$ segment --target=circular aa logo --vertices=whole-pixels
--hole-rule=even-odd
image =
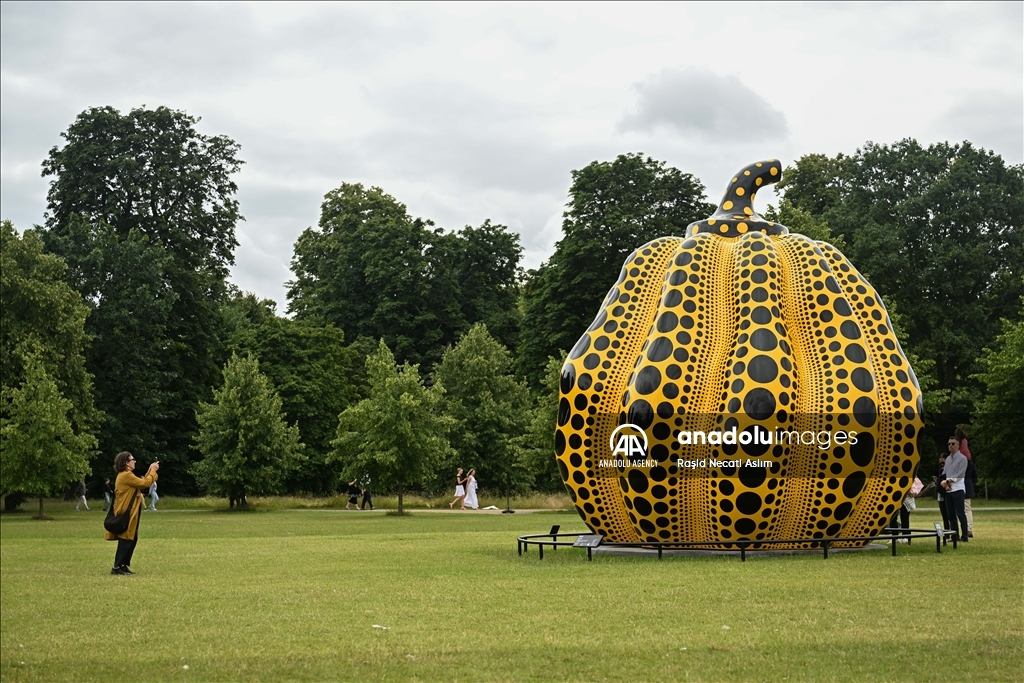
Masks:
[[[634,458],[646,458],[648,443],[648,437],[642,429],[630,422],[617,427],[612,433],[609,439],[609,446],[613,457]]]

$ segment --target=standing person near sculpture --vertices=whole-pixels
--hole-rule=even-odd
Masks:
[[[949,456],[947,456],[941,485],[945,491],[944,496],[947,507],[947,512],[952,530],[957,531],[957,523],[959,520],[959,539],[963,544],[968,542],[968,527],[964,507],[965,486],[964,480],[969,460],[959,451],[960,443],[956,436],[951,436],[948,441]]]
[[[118,516],[130,510],[130,521],[127,529],[123,534],[104,533],[105,540],[118,540],[112,575],[130,575],[134,573],[130,568],[133,554],[137,543],[139,526],[142,509],[145,501],[140,492],[146,489],[158,479],[159,461],[152,463],[149,468],[145,477],[139,478],[133,472],[136,462],[134,456],[127,452],[122,452],[115,457],[114,468],[117,473],[114,489],[113,513]]]
[[[103,509],[104,512],[109,508],[112,503],[113,499],[114,491],[109,478],[104,478],[104,493],[105,503]]]
[[[148,509],[151,511],[157,511],[156,505],[160,498],[157,492],[157,483],[154,481],[150,486],[148,492],[150,496],[151,501]]]
[[[80,511],[80,506],[84,505],[86,511],[90,511],[86,498],[86,494],[87,490],[84,477],[77,484],[75,493],[76,501],[75,511]]]
[[[971,504],[972,499],[976,494],[976,486],[977,474],[975,464],[972,458],[968,458],[968,462],[964,480],[965,488],[965,514],[968,525],[968,537],[973,537],[973,514]]]
[[[900,528],[904,530],[903,535],[910,536],[910,518],[911,514],[916,508],[916,498],[923,491],[924,485],[915,474],[914,479],[911,487],[904,497],[898,512]],[[910,544],[910,538],[899,539],[901,543]],[[897,515],[894,513],[893,520],[890,526],[895,527],[895,519]]]
[[[466,494],[464,500],[464,505],[463,509],[468,508],[476,510],[479,506],[477,495],[477,491],[478,485],[475,476],[475,469],[470,469],[465,480],[465,490]]]
[[[460,502],[460,509],[465,510],[465,496],[466,498],[465,480],[463,477],[463,468],[458,468],[456,477],[455,498],[450,504],[450,508],[453,508],[454,502]]]
[[[975,495],[975,486],[977,478],[976,468],[970,451],[966,433],[962,428],[958,427],[955,432],[955,436],[959,442],[959,450],[968,459],[968,467],[965,476],[965,498],[964,505],[968,526],[968,536],[973,538],[973,523],[972,500]]]

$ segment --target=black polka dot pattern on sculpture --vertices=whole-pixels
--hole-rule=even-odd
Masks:
[[[920,416],[924,407],[919,384],[892,329],[892,324],[881,300],[864,278],[840,252],[830,245],[820,242],[820,247],[831,267],[856,319],[861,336],[854,336],[852,325],[845,338],[858,341],[868,355],[876,373],[871,378],[862,374],[850,380],[863,386],[879,385],[864,393],[878,404],[875,455],[869,464],[860,503],[851,514],[845,535],[874,535],[886,526],[894,511],[898,509],[909,486],[920,455],[917,449],[917,438],[923,425]],[[858,413],[855,407],[854,418],[868,419],[872,414],[864,409]]]
[[[615,428],[623,402],[623,392],[637,358],[645,352],[645,336],[651,328],[657,308],[658,294],[668,262],[682,238],[667,237],[645,244],[627,257],[615,286],[610,290],[596,318],[569,355],[561,374],[574,376],[576,381],[563,383],[570,390],[561,392],[566,415],[559,414],[555,440],[557,461],[562,478],[580,516],[594,532],[616,540],[637,540],[625,508],[617,478],[599,475],[594,460],[596,451],[606,454],[608,439]],[[654,377],[645,377],[644,387],[656,381]]]
[[[797,547],[814,547],[820,539],[878,533],[906,493],[917,457],[915,436],[920,432],[920,391],[877,294],[836,249],[779,227],[773,230],[751,218],[742,231],[704,230],[712,219],[689,226],[686,238],[668,237],[651,242],[630,255],[595,320],[570,353],[563,370],[555,444],[560,472],[581,517],[595,532],[617,541],[671,541],[805,539]],[[732,430],[748,437],[771,427],[799,433],[857,431],[857,442],[791,442],[681,445],[676,438],[681,431]],[[650,441],[644,460],[599,468],[595,460],[610,457],[609,437],[618,425],[627,423],[641,426]],[[780,165],[773,161],[751,165],[736,177],[729,192],[778,181]],[[676,467],[676,459],[769,459],[771,467],[709,467],[702,471]],[[733,202],[742,211],[751,205]]]

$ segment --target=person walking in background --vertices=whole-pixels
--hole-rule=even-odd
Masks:
[[[970,451],[966,433],[963,428],[959,427],[955,431],[955,436],[959,442],[959,450],[968,459],[968,466],[965,475],[965,497],[964,504],[965,514],[968,525],[968,536],[973,538],[973,523],[972,500],[975,495],[977,475],[975,465]]]
[[[104,492],[105,503],[102,511],[107,511],[112,502],[114,492],[110,482],[110,478],[104,478]]]
[[[360,486],[362,490],[362,500],[360,508],[361,510],[365,510],[368,504],[371,510],[375,509],[372,503],[371,480],[369,475],[364,473],[363,477],[360,481]]]
[[[465,510],[465,504],[466,491],[465,486],[465,480],[463,477],[463,468],[458,468],[456,477],[455,498],[450,504],[450,508],[453,508],[455,502],[460,502],[460,509]]]
[[[465,497],[463,503],[463,509],[468,508],[475,510],[479,507],[477,492],[478,485],[475,476],[475,469],[470,469],[465,480]]]
[[[159,500],[159,496],[157,492],[157,483],[154,481],[150,486],[148,491],[150,496],[150,504],[148,509],[151,511],[157,511],[156,505]]]
[[[347,510],[354,509],[358,510],[359,498],[362,492],[358,484],[358,477],[348,483],[347,496],[348,494],[348,501],[345,508]]]
[[[144,478],[137,477],[133,472],[136,462],[134,456],[128,452],[122,452],[115,457],[114,468],[117,473],[114,489],[113,513],[118,516],[130,510],[130,519],[128,527],[124,533],[120,534],[104,531],[105,540],[118,540],[114,563],[111,574],[116,575],[129,575],[134,574],[130,566],[138,538],[138,531],[144,499],[140,492],[147,488],[158,479],[159,462],[152,462]]]
[[[960,443],[956,436],[951,436],[948,441],[949,454],[946,459],[943,477],[941,484],[945,491],[944,494],[951,530],[957,531],[957,523],[959,522],[958,538],[961,543],[968,543],[968,527],[964,507],[964,501],[965,489],[964,478],[967,469],[968,459],[959,451]]]
[[[86,494],[87,490],[84,477],[77,484],[75,493],[76,501],[75,511],[80,511],[80,506],[84,505],[86,511],[90,511],[86,498]]]

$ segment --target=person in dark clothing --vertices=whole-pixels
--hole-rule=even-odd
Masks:
[[[370,486],[371,484],[371,480],[368,474],[364,474],[363,478],[360,481],[360,486],[362,489],[362,499],[360,509],[365,510],[368,504],[371,510],[375,509],[372,502],[372,494]]]
[[[75,494],[76,502],[75,511],[80,511],[80,506],[85,506],[86,511],[90,511],[86,498],[87,488],[84,478],[77,483]]]
[[[348,501],[346,504],[346,510],[353,509],[358,509],[359,498],[362,492],[358,484],[358,477],[349,482],[347,491]],[[355,506],[352,508],[349,506]]]
[[[111,485],[109,478],[104,479],[104,490],[103,492],[105,500],[103,511],[106,511],[113,501],[114,491]]]

